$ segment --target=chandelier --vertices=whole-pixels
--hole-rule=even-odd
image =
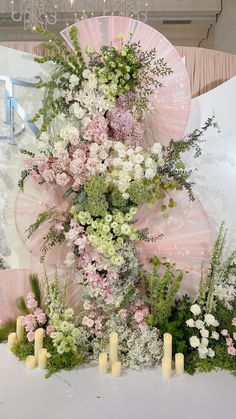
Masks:
[[[65,21],[68,27],[70,21],[73,23],[80,19],[84,19],[95,16],[117,15],[130,17],[145,22],[147,19],[148,3],[143,0],[66,0],[62,1],[56,0],[20,0],[20,6],[19,10],[16,9],[15,2],[11,0],[11,16],[14,22],[23,21],[24,30],[30,29],[35,30],[37,26],[39,26],[46,30],[48,25],[54,25],[58,22]]]
[[[11,1],[12,12],[11,15],[12,19],[16,22],[23,21],[24,30],[30,29],[34,31],[38,25],[45,29],[47,28],[47,25],[53,25],[57,23],[57,6],[54,1],[48,0],[21,0],[20,9],[19,11],[15,10],[15,5],[14,1]]]

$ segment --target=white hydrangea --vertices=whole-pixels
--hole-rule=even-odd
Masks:
[[[84,69],[82,74],[84,79],[89,79],[89,78],[92,73],[91,74],[91,70],[88,69]]]
[[[151,149],[152,154],[160,156],[162,155],[162,145],[159,143],[154,143],[154,144]]]
[[[84,117],[85,113],[84,109],[80,106],[80,104],[75,102],[75,103],[70,106],[70,113],[74,114],[77,119],[82,119]]]

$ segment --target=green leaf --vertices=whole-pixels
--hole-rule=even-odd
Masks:
[[[29,280],[32,291],[34,295],[36,302],[37,300],[38,306],[39,307],[41,307],[41,291],[40,286],[39,279],[37,274],[30,274],[29,276]]]

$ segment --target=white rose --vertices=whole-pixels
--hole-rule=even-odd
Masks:
[[[202,344],[200,344],[198,348],[199,357],[202,359],[206,359],[208,353],[208,349]]]
[[[195,321],[195,324],[196,328],[201,329],[203,328],[204,324],[205,323],[201,320],[199,319]]]
[[[210,348],[209,347],[207,355],[212,358],[215,356],[215,351]]]
[[[195,304],[191,306],[190,311],[195,315],[199,315],[201,313],[201,309],[199,305],[197,304]]]
[[[219,340],[219,333],[218,333],[214,331],[213,330],[211,337],[216,340]]]
[[[209,342],[210,341],[206,338],[202,338],[201,342],[206,348],[208,346]]]
[[[207,329],[203,328],[200,330],[201,337],[202,336],[204,338],[208,338],[209,336],[209,331]]]
[[[192,336],[189,340],[191,347],[196,348],[200,345],[200,341],[197,336]]]
[[[186,321],[186,324],[188,327],[192,327],[191,328],[195,326],[195,323],[193,319],[190,319]]]
[[[211,314],[206,314],[204,318],[205,321],[208,326],[212,325],[213,326],[214,326],[216,321],[214,316]]]

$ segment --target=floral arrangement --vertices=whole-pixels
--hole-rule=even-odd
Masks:
[[[139,241],[159,240],[162,236],[154,237],[146,229],[140,230],[135,226],[136,216],[141,206],[146,205],[146,212],[156,201],[160,201],[160,210],[166,219],[176,204],[170,192],[185,190],[190,200],[195,199],[192,190],[191,171],[182,160],[183,153],[193,149],[197,158],[201,152],[200,145],[203,140],[203,135],[210,126],[217,127],[213,116],[202,128],[177,141],[170,140],[168,147],[161,145],[153,132],[151,140],[154,146],[146,147],[149,132],[147,128],[152,109],[152,95],[158,89],[163,88],[162,77],[170,74],[172,70],[163,59],[158,59],[156,50],[142,51],[140,43],[133,42],[131,33],[128,42],[123,41],[124,35],[120,33],[117,43],[102,47],[100,51],[95,51],[89,46],[82,52],[78,41],[76,28],[72,27],[70,34],[74,49],[73,53],[52,33],[43,31],[50,40],[45,46],[51,51],[51,56],[35,59],[41,63],[51,61],[56,65],[51,78],[37,85],[45,89],[44,102],[32,121],[43,119],[38,137],[39,153],[35,154],[23,149],[25,167],[18,185],[22,189],[29,176],[39,184],[49,184],[63,189],[69,210],[62,213],[58,207],[47,207],[28,229],[28,237],[37,234],[37,229],[49,220],[49,227],[42,246],[42,263],[51,248],[65,241],[68,249],[64,264],[75,273],[73,280],[81,290],[81,300],[75,308],[66,308],[66,293],[60,290],[58,278],[51,282],[45,273],[46,280],[44,304],[32,293],[17,303],[24,315],[23,324],[27,333],[23,342],[14,344],[13,351],[22,360],[33,351],[34,331],[39,326],[46,330],[45,345],[50,355],[48,366],[48,375],[62,368],[70,369],[83,362],[98,358],[99,353],[108,351],[110,333],[116,331],[119,337],[119,356],[124,367],[137,368],[150,367],[161,361],[163,351],[162,336],[167,330],[172,334],[174,349],[185,354],[187,372],[192,373],[196,370],[209,370],[213,368],[225,368],[235,372],[235,314],[236,278],[234,268],[235,252],[223,263],[223,255],[226,234],[222,225],[214,247],[212,259],[206,273],[203,269],[199,293],[195,302],[187,296],[179,297],[179,289],[184,273],[170,262],[156,255],[150,260],[151,268],[150,272],[144,269],[135,243]],[[8,329],[6,324],[0,337],[4,338]]]

